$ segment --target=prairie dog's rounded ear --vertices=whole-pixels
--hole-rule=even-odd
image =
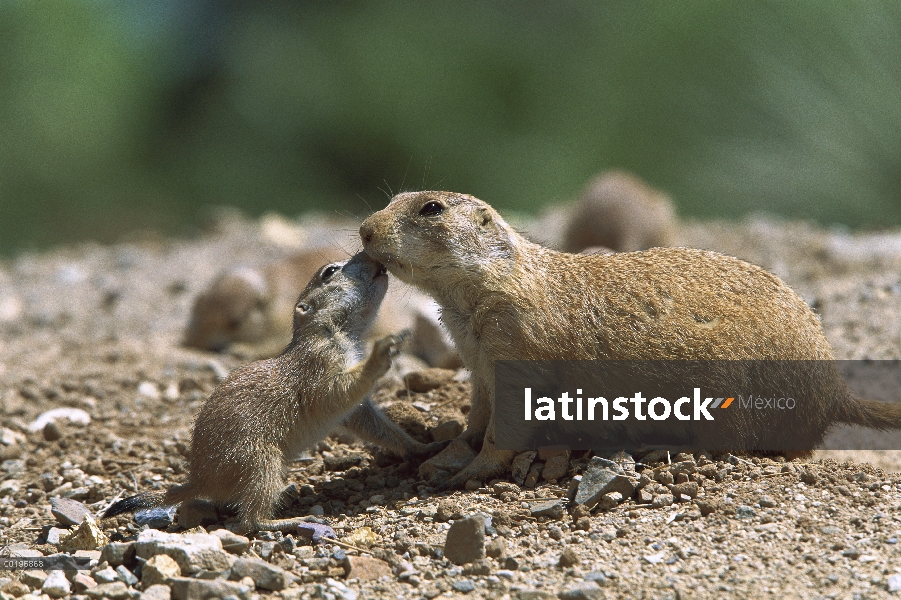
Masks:
[[[304,303],[298,303],[295,308],[296,314],[301,315],[305,315],[309,313],[312,307]]]
[[[493,221],[491,213],[488,208],[483,207],[479,207],[476,212],[476,221],[480,227],[484,229],[489,227]]]

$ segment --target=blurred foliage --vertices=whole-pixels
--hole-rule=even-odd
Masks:
[[[610,167],[627,168],[673,196],[682,215],[732,217],[763,210],[830,223],[869,227],[901,224],[901,4],[887,0],[862,3],[607,2],[603,3],[487,2],[230,2],[223,0],[7,0],[0,3],[0,252],[84,238],[115,240],[149,228],[169,233],[190,232],[210,205],[234,205],[254,215],[271,209],[292,215],[311,209],[363,214],[384,204],[392,190],[438,188],[473,193],[503,210],[536,211],[547,203],[573,198],[592,174]]]

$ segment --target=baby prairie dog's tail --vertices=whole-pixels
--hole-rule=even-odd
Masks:
[[[124,498],[116,502],[104,511],[100,518],[106,518],[129,512],[133,512],[140,509],[161,507],[166,506],[172,506],[179,503],[183,500],[182,496],[186,489],[185,485],[174,486],[165,492],[148,492]]]
[[[865,427],[882,430],[901,429],[901,402],[891,403],[858,398],[854,398],[846,403],[844,413],[840,420],[845,423],[861,425]]]

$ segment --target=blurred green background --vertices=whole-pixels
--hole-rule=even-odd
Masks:
[[[389,190],[437,188],[473,193],[503,210],[536,211],[548,203],[573,198],[592,175],[605,168],[626,168],[672,195],[682,215],[735,218],[756,210],[861,228],[901,225],[901,2],[653,2],[553,3],[532,1],[382,2],[234,2],[203,0],[0,0],[0,254],[81,239],[118,240],[149,230],[181,235],[193,231],[212,205],[232,205],[254,216],[273,209],[292,216],[311,209],[362,214],[384,205]]]

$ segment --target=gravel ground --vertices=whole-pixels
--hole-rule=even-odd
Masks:
[[[306,546],[293,536],[259,534],[250,549],[230,550],[245,557],[260,556],[285,573],[285,589],[268,591],[253,576],[259,596],[305,597],[716,598],[726,597],[879,598],[901,589],[901,452],[829,451],[806,461],[703,455],[638,457],[639,496],[590,513],[565,501],[573,476],[590,470],[590,455],[573,453],[566,474],[549,481],[535,476],[522,487],[512,476],[466,491],[440,495],[418,478],[418,464],[406,464],[339,435],[323,442],[290,472],[295,487],[283,515],[322,515],[343,543]],[[301,246],[331,243],[357,250],[356,224],[313,217],[294,223],[272,217],[258,222],[227,214],[196,240],[157,240],[107,247],[86,245],[21,255],[0,264],[0,443],[0,543],[21,554],[57,552],[47,541],[48,526],[62,527],[50,509],[52,496],[73,498],[97,513],[116,497],[181,482],[192,417],[223,375],[245,361],[245,356],[202,353],[178,345],[193,298],[221,270],[239,263],[260,264]],[[679,244],[723,251],[757,263],[781,276],[817,310],[838,358],[901,359],[901,232],[862,235],[758,216],[740,223],[698,222],[683,224],[678,231]],[[464,371],[434,389],[418,393],[388,382],[376,396],[408,431],[426,441],[464,421],[470,398]],[[484,558],[459,566],[444,557],[449,528],[468,526],[477,514],[478,538],[484,529]],[[28,427],[42,412],[61,407],[82,409],[91,419],[87,425],[62,421],[34,432]],[[40,576],[0,571],[2,600],[42,587]],[[142,528],[128,514],[99,523],[110,541],[133,541]],[[537,222],[517,222],[522,231],[541,231],[551,243],[558,220],[552,214]],[[124,581],[124,597],[158,598],[145,582]],[[389,569],[385,578],[372,580],[356,558],[366,553],[380,560],[369,570]],[[223,526],[226,514],[204,520],[204,532]],[[865,441],[868,434],[848,428],[832,434]],[[524,467],[539,474],[549,454]],[[102,564],[92,570],[98,584],[108,571]]]

